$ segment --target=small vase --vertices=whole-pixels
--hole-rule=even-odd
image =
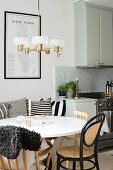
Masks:
[[[67,98],[73,98],[73,91],[67,91]]]

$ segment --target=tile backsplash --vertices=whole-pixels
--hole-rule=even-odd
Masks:
[[[62,83],[64,82],[75,81],[76,78],[79,79],[79,91],[80,93],[85,92],[97,92],[101,91],[105,92],[106,90],[106,81],[111,80],[113,80],[113,68],[106,68],[102,69],[94,68],[79,68],[73,67],[57,66],[55,72],[55,87],[56,85],[55,89],[57,89],[57,86]]]

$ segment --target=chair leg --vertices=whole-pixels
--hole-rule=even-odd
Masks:
[[[83,160],[80,160],[80,170],[83,170],[84,168],[83,164]]]
[[[56,166],[57,159],[56,154],[53,162],[53,166],[52,170],[55,170]]]
[[[3,169],[1,170],[5,170],[4,164],[1,156],[0,157],[0,167]]]
[[[58,155],[57,158],[57,170],[60,170],[60,159]]]
[[[49,168],[51,155],[49,152],[46,164],[46,166],[45,170],[48,170]]]
[[[99,170],[100,170],[98,160],[98,155],[99,154],[95,153],[95,161],[96,169]]]
[[[55,170],[56,166],[57,158],[56,154],[55,157],[53,161],[53,166],[52,170]],[[61,137],[61,139],[59,143],[57,148],[60,148],[62,146],[64,139],[64,137]]]
[[[69,161],[67,159],[66,164],[66,168],[69,168]]]
[[[77,162],[73,161],[73,170],[76,170],[76,163]]]

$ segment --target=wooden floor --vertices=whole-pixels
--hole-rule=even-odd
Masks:
[[[113,150],[109,151],[107,151],[105,152],[99,153],[99,160],[100,170],[113,170]]]

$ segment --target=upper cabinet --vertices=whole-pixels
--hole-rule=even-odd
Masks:
[[[100,62],[101,64],[110,65],[112,64],[113,66],[113,24],[112,11],[105,10],[101,10],[100,8]]]
[[[78,66],[86,66],[91,67],[101,65],[113,65],[113,25],[112,12],[111,10],[101,9],[96,7],[90,6],[83,2],[84,1],[80,1],[76,3],[75,4],[75,47],[76,61],[75,65]]]

